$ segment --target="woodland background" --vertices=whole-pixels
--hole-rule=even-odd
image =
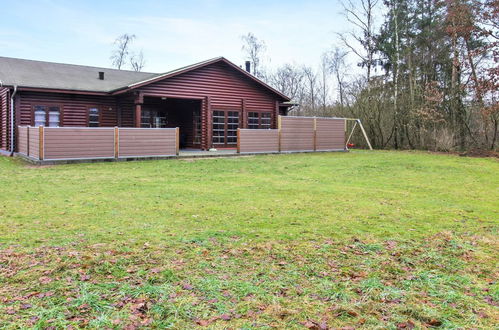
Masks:
[[[288,115],[330,116],[360,118],[375,149],[416,149],[446,151],[488,150],[497,155],[499,132],[499,0],[344,0],[342,10],[348,24],[345,31],[336,33],[329,49],[318,55],[320,62],[316,66],[291,63],[283,64],[277,67],[269,65],[272,59],[267,49],[272,47],[250,32],[242,37],[242,50],[249,61],[254,75],[291,98],[297,104]],[[143,53],[129,50],[136,35],[124,34],[118,38],[111,59],[113,66],[120,69],[127,64],[134,70],[141,71],[145,64]],[[356,146],[365,147],[364,140],[358,131],[352,138]]]
[[[350,117],[361,119],[375,148],[422,149],[443,151],[479,149],[488,150],[498,150],[499,110],[498,102],[499,94],[499,1],[489,0],[354,0],[343,3],[343,12],[350,24],[350,31],[336,34],[337,38],[330,50],[325,50],[317,67],[293,64],[285,64],[273,70],[267,70],[265,64],[269,59],[266,53],[267,44],[251,33],[242,37],[243,48],[252,64],[255,75],[289,96],[299,105],[289,114],[300,115]],[[358,134],[353,140],[360,146],[364,143]]]

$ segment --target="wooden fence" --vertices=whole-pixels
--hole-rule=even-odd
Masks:
[[[346,120],[341,118],[296,117],[286,116],[279,116],[278,121],[278,129],[238,129],[238,153],[245,153],[272,152],[295,152],[318,151],[333,151],[346,150],[345,141],[345,136]]]
[[[238,153],[268,153],[279,152],[279,131],[275,129],[238,129]]]
[[[178,128],[151,129],[110,127],[106,128],[74,127],[32,127],[20,126],[18,133],[18,153],[39,160],[99,159],[171,156],[177,155],[179,150],[179,139]]]

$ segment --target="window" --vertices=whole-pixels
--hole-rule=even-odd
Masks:
[[[167,125],[167,120],[166,113],[162,111],[150,110],[142,110],[141,113],[141,127],[144,128],[165,128]]]
[[[227,114],[227,144],[237,144],[237,132],[239,125],[239,112],[235,111],[229,111]]]
[[[249,112],[248,115],[248,128],[251,129],[270,129],[271,127],[271,120],[272,116],[271,112]]]
[[[99,127],[99,122],[100,112],[98,108],[89,108],[88,113],[88,126],[91,127]]]
[[[213,136],[213,143],[216,144],[224,144],[225,142],[225,112],[223,111],[213,111],[213,132],[212,130]]]
[[[265,112],[260,114],[260,128],[263,129],[270,129],[271,127],[271,113],[269,112]]]
[[[215,144],[227,146],[232,146],[237,144],[237,131],[239,127],[239,111],[227,111],[219,110],[217,111],[213,111],[212,122],[212,143]]]
[[[248,115],[248,128],[251,129],[258,129],[259,127],[259,113],[257,112],[249,112]]]
[[[34,127],[40,126],[55,127],[60,127],[60,106],[44,105],[34,105]]]

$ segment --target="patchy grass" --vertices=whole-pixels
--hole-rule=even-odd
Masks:
[[[313,154],[277,155],[224,159],[208,159],[192,162],[179,160],[67,165],[47,167],[31,167],[10,158],[0,156],[0,327],[69,327],[114,328],[146,326],[155,327],[190,328],[194,326],[244,328],[262,327],[301,328],[375,327],[396,328],[431,327],[461,328],[492,328],[498,323],[499,286],[497,282],[499,191],[499,163],[494,159],[475,159],[415,152],[353,152]]]

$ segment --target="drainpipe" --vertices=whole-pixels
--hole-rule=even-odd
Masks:
[[[12,157],[14,153],[15,148],[14,147],[14,128],[15,124],[14,115],[14,99],[17,92],[17,85],[14,85],[14,89],[12,95],[11,94],[10,113],[10,133],[11,131],[10,140],[10,156]]]

